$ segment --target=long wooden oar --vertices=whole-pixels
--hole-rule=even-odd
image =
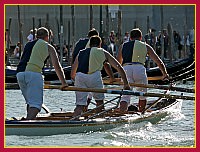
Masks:
[[[186,88],[176,87],[170,87],[170,88],[167,86],[157,85],[147,84],[149,85],[141,84],[130,83],[131,86],[146,88],[151,88],[158,89],[169,90],[167,89],[174,91],[178,91],[191,93],[195,93],[195,89]],[[5,85],[5,89],[19,89],[19,87],[18,83],[6,83]],[[61,85],[61,83],[58,79],[57,81],[45,81],[45,85]],[[106,80],[105,82],[104,80],[104,84],[107,85],[123,85],[123,82],[119,81],[118,81],[111,83],[110,82]],[[71,80],[69,80],[66,82],[70,85],[72,85],[72,84]]]
[[[193,89],[185,88],[177,87],[173,87],[173,86],[169,88],[168,86],[156,85],[155,85],[147,84],[149,85],[141,84],[130,83],[131,86],[139,87],[148,88],[160,89],[167,90],[178,91],[191,93],[195,93],[195,90]],[[120,78],[114,78],[118,81],[111,83],[110,84],[110,80],[107,78],[108,79],[104,79],[103,81],[105,85],[123,85],[123,83]],[[45,81],[45,84],[56,85],[61,85],[61,82],[58,80],[54,80],[56,81]],[[73,85],[73,84],[72,80],[67,80],[65,81],[69,84],[67,85]],[[160,79],[160,76],[156,77],[149,77],[151,78]]]
[[[169,95],[154,93],[147,93],[135,91],[127,90],[118,90],[104,89],[88,88],[69,87],[67,87],[62,89],[64,91],[73,91],[90,92],[105,93],[114,94],[131,95],[140,96],[157,97],[167,98],[172,99],[180,99],[191,100],[195,100],[195,97],[187,96],[173,95]],[[47,89],[61,89],[61,87],[60,85],[45,85],[44,88]]]
[[[195,90],[193,89],[186,88],[176,87],[170,86],[172,87],[159,85],[155,85],[147,84],[149,85],[141,84],[130,83],[131,86],[140,87],[147,88],[162,89],[167,90],[178,91],[191,93],[195,93]],[[105,82],[104,80],[104,84],[109,85],[123,85],[123,82],[119,81],[118,81],[111,83],[110,82],[106,80]]]

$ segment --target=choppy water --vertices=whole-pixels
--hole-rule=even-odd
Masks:
[[[183,100],[182,111],[179,113],[172,113],[164,117],[159,121],[157,123],[153,124],[147,121],[142,122],[134,124],[126,124],[110,130],[99,132],[94,132],[75,134],[68,134],[48,136],[5,136],[5,146],[8,147],[14,146],[15,147],[21,146],[36,147],[71,147],[69,146],[78,147],[82,146],[87,147],[129,147],[153,147],[157,146],[162,147],[195,147],[195,101]],[[53,112],[59,112],[61,108],[72,111],[74,108],[75,96],[74,92],[62,92],[58,90],[44,90],[44,102],[47,107]],[[25,108],[24,100],[21,94],[20,90],[5,90],[6,97],[6,101],[5,105],[6,111],[6,117],[20,117],[26,115]],[[186,84],[178,84],[177,87],[194,88],[194,82],[189,82]],[[113,95],[105,95],[108,99],[113,97]],[[132,97],[132,102],[137,101],[136,97]],[[152,89],[148,91],[159,92],[159,90],[152,90]],[[184,93],[184,95],[192,95],[194,94]],[[176,92],[176,94],[180,95],[180,92]]]

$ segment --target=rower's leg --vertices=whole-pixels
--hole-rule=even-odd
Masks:
[[[86,106],[82,105],[77,105],[75,109],[74,108],[74,112],[73,117],[77,117],[77,116],[81,115],[84,110]]]
[[[28,110],[26,119],[29,120],[35,119],[38,113],[39,113],[39,109],[34,107],[29,107]]]
[[[139,103],[138,108],[139,106],[139,112],[141,112],[145,109],[147,101],[146,100],[146,99],[143,100],[139,99]]]
[[[27,114],[29,109],[29,104],[27,104],[26,111],[27,109]]]
[[[88,109],[88,107],[92,99],[91,98],[87,98],[87,106],[85,107],[85,111],[89,110]]]
[[[128,103],[125,101],[121,101],[120,103],[120,107],[119,108],[120,112],[126,112],[128,109]]]
[[[96,107],[100,106],[100,107],[96,109],[97,114],[98,113],[104,110],[104,104],[103,106],[104,101],[102,100],[95,100],[96,102]]]

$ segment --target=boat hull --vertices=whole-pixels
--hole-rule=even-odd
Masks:
[[[114,117],[114,116],[102,118],[98,118],[81,120],[75,121],[77,120],[63,120],[66,119],[60,120],[48,120],[50,119],[44,120],[6,120],[5,123],[5,134],[8,135],[15,135],[36,136],[45,136],[49,135],[68,134],[83,133],[100,131],[104,131],[109,129],[116,128],[116,127],[124,124],[137,123],[143,121],[149,121],[152,123],[156,123],[159,121],[169,113],[167,112],[172,112],[173,110],[180,111],[181,111],[182,104],[182,100],[176,100],[176,101],[165,107],[158,110],[152,110],[151,112],[147,112],[144,114],[137,113],[131,114],[127,114],[120,116]]]

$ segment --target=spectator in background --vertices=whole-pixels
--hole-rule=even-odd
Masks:
[[[169,36],[167,32],[167,29],[163,29],[163,34],[164,48],[164,58],[167,58],[167,55],[169,47]]]
[[[9,32],[9,29],[6,29],[5,34],[5,45],[6,43],[5,56],[6,60],[4,61],[6,61],[6,65],[10,65],[9,60],[8,60],[11,55],[10,49],[11,39]]]
[[[20,46],[21,44],[22,43],[18,42],[14,50],[14,57],[19,59],[20,57],[19,58]]]
[[[6,29],[5,34],[5,38],[6,46],[7,48],[8,43],[11,44],[11,38],[9,33],[9,29]]]
[[[155,49],[156,47],[156,38],[155,34],[156,30],[154,29],[149,29],[149,32],[145,35],[144,39],[145,37],[145,42]]]
[[[123,39],[123,43],[130,41],[129,40],[129,32],[125,32],[125,35]]]
[[[108,51],[108,47],[105,37],[102,37],[102,42],[101,46],[104,50]],[[112,52],[109,52],[109,53],[113,55]]]
[[[34,32],[33,29],[31,29],[29,34],[27,38],[27,41],[30,42],[34,40],[35,39],[35,35],[34,37],[33,33],[36,33],[37,29],[36,28]]]
[[[115,32],[113,31],[111,31],[109,36],[109,40],[110,44],[108,46],[108,51],[110,52],[114,52],[112,53],[114,57],[116,52],[117,51],[115,43],[116,37]]]
[[[161,42],[162,44],[161,39],[161,35],[162,37],[161,32],[160,30],[157,37],[156,35],[156,53],[160,58],[161,54]]]
[[[179,50],[179,46],[181,41],[181,38],[178,32],[174,31],[173,30],[174,43],[173,56],[174,60],[177,60],[177,50]]]
[[[195,47],[195,32],[194,28],[190,30],[189,34],[190,48],[190,52],[189,56],[190,58],[194,58],[194,53],[195,49],[194,51]]]
[[[115,44],[115,35],[114,31],[111,31],[110,34],[109,39],[110,43]]]

